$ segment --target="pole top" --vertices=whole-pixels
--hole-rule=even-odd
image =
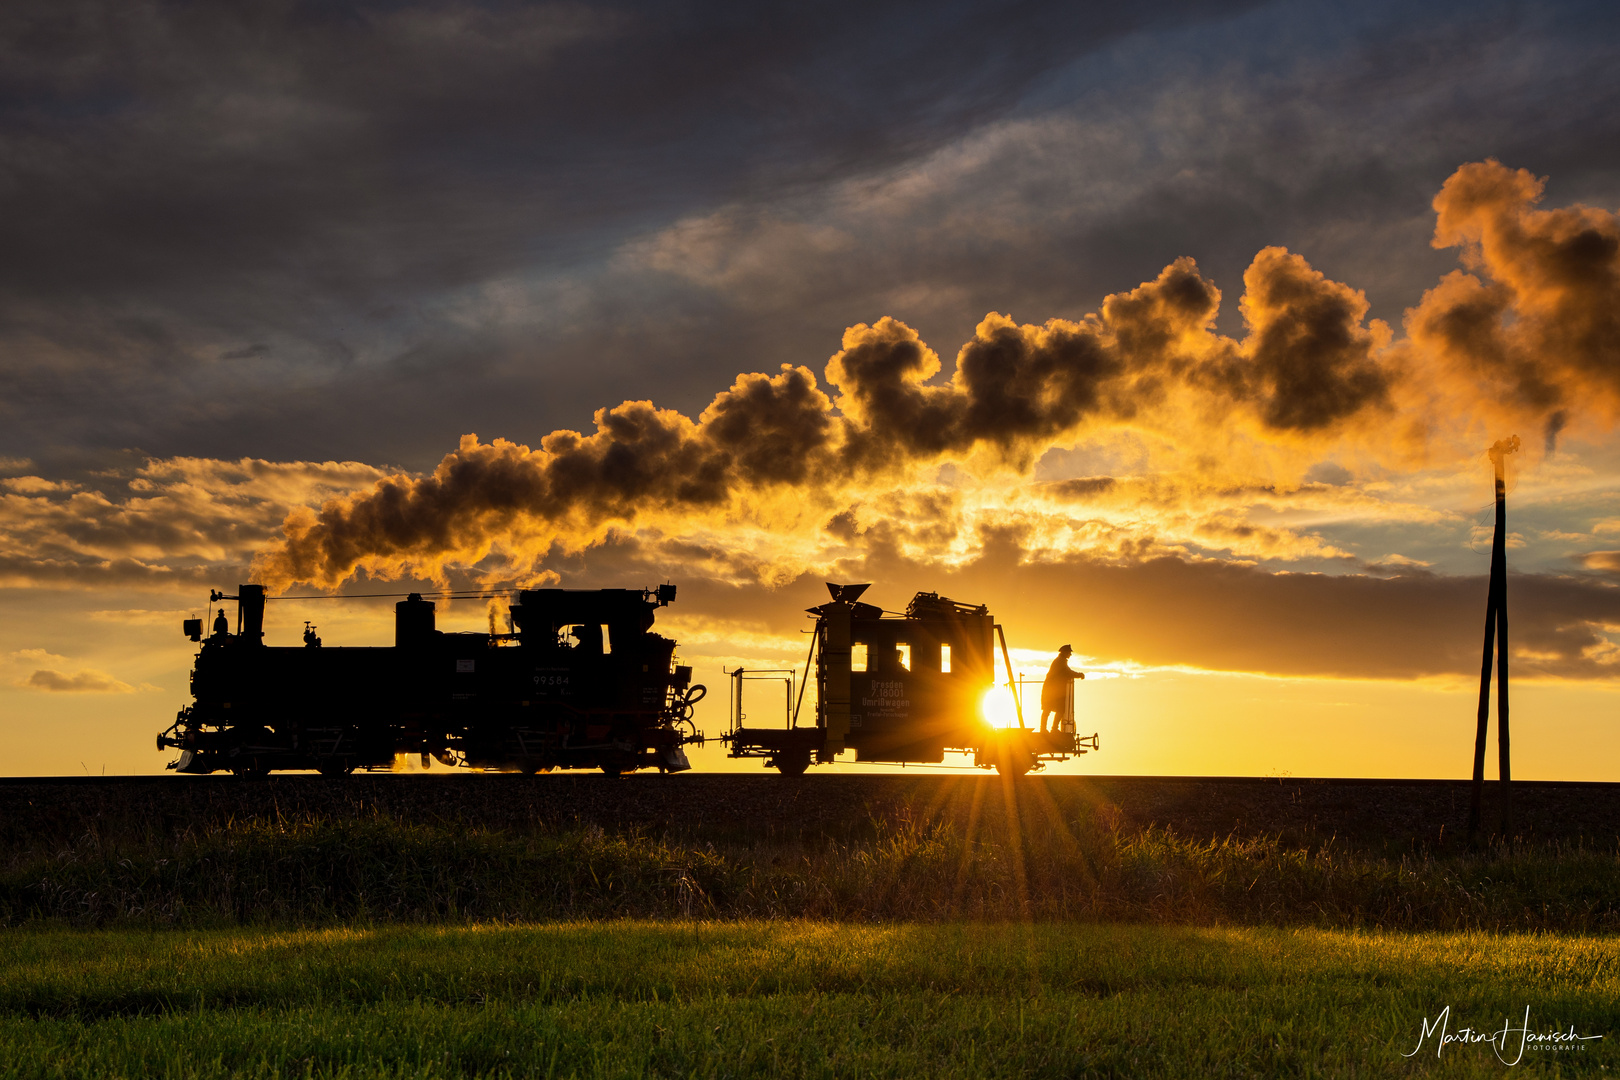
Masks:
[[[1519,450],[1521,443],[1517,434],[1494,443],[1488,451],[1489,456],[1493,463],[1500,464],[1505,456]]]

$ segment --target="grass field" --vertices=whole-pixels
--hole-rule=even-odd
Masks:
[[[971,836],[950,822],[901,821],[874,821],[863,834],[844,838],[722,838],[576,827],[518,832],[385,821],[244,822],[168,835],[90,833],[71,841],[14,852],[0,869],[0,923],[63,922],[80,925],[214,926],[249,923],[504,921],[625,917],[822,918],[867,920],[1068,919],[1391,929],[1611,932],[1620,927],[1620,858],[1614,853],[1552,843],[1486,846],[1477,850],[1377,852],[1328,841],[1297,845],[1266,837],[1197,839],[1159,828],[1121,830],[1089,818],[1035,831],[980,825]]]
[[[1620,835],[1602,813],[1574,831],[1551,831],[1609,796],[1527,790],[1523,816],[1539,826],[1525,835],[1470,844],[1444,832],[1458,812],[1456,786],[1367,789],[1263,784],[1110,786],[1085,780],[1000,782],[997,778],[746,778],[426,777],[387,779],[14,787],[0,790],[0,925],[208,926],[665,918],[803,918],[906,921],[1032,919],[1376,929],[1600,933],[1620,931]]]
[[[1393,1076],[1606,1075],[1620,1071],[1620,943],[1609,938],[1022,924],[862,925],[780,922],[631,922],[283,931],[8,931],[0,973],[0,1077],[161,1076],[873,1076]],[[1604,1035],[1570,1051],[1529,1044],[1517,1065],[1503,1065],[1489,1045],[1418,1045],[1422,1023],[1451,1006],[1449,1029],[1498,1030],[1530,1008],[1530,1031]],[[1520,1056],[1516,1031],[1504,1052]]]
[[[1456,789],[1179,784],[917,779],[692,783],[655,777],[645,784],[575,778],[14,787],[0,797],[0,1077],[401,1076],[1384,1076],[1613,1075],[1620,1063],[1620,841],[1610,827],[1611,792],[1544,790],[1523,802],[1530,828],[1511,839],[1455,839]],[[1496,1032],[1529,1014],[1528,1031],[1604,1036],[1574,1044],[1504,1044],[1444,1044],[1421,1030],[1447,1010],[1447,1034]]]

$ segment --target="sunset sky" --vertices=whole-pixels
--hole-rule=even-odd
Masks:
[[[23,3],[0,9],[0,712],[11,774],[162,772],[153,738],[183,705],[193,650],[179,623],[243,580],[301,596],[429,588],[679,586],[659,625],[711,689],[699,726],[724,728],[725,667],[803,664],[807,618],[828,580],[874,582],[866,599],[897,610],[920,588],[992,607],[1031,677],[1067,642],[1091,677],[1076,690],[1080,723],[1104,748],[1060,772],[1464,777],[1470,770],[1492,520],[1488,445],[1517,433],[1508,494],[1515,776],[1620,780],[1620,9],[1611,4],[1012,4],[624,5]],[[311,618],[328,646],[391,643],[390,599],[272,603],[267,640],[291,646]],[[441,604],[441,628],[487,626],[484,602]]]

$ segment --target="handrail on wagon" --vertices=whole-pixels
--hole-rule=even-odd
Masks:
[[[811,666],[820,636],[820,632],[810,632],[810,645],[807,657],[804,677],[800,684],[796,702],[793,709],[789,725],[791,729],[796,729],[803,702],[805,691],[810,681]]]
[[[797,672],[792,669],[748,669],[740,667],[732,670],[721,670],[732,679],[730,708],[731,731],[734,732],[741,728],[746,715],[742,710],[743,684],[744,680],[783,682],[787,690],[784,706],[784,724],[791,727],[794,716],[793,703]]]

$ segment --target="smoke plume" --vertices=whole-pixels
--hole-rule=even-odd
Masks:
[[[1608,211],[1583,206],[1537,211],[1545,183],[1524,170],[1512,170],[1490,160],[1463,166],[1445,182],[1433,205],[1438,214],[1434,247],[1459,247],[1466,270],[1449,273],[1406,317],[1406,329],[1414,350],[1437,381],[1449,381],[1454,396],[1501,417],[1531,419],[1543,428],[1549,446],[1577,415],[1609,423],[1620,408],[1620,219]]]
[[[694,420],[640,400],[597,411],[594,432],[556,431],[529,446],[467,435],[428,477],[395,476],[286,518],[283,543],[262,554],[255,567],[266,583],[336,585],[362,567],[378,575],[441,574],[446,564],[474,564],[499,548],[515,566],[531,565],[554,545],[578,549],[617,529],[700,516],[778,525],[822,514],[852,491],[902,483],[920,467],[972,459],[996,468],[1024,468],[1045,449],[1088,430],[1123,427],[1152,431],[1196,455],[1235,431],[1280,453],[1367,441],[1400,412],[1444,396],[1462,413],[1486,406],[1497,416],[1540,423],[1548,440],[1582,415],[1608,422],[1620,403],[1620,229],[1613,214],[1589,208],[1535,211],[1542,182],[1490,160],[1458,169],[1437,195],[1435,245],[1460,247],[1465,269],[1448,275],[1405,317],[1406,339],[1398,343],[1358,290],[1328,279],[1296,254],[1274,247],[1261,250],[1244,275],[1241,340],[1214,331],[1222,295],[1189,258],[1179,258],[1151,282],[1105,299],[1097,314],[1035,326],[991,312],[959,351],[946,381],[940,357],[911,327],[891,317],[849,328],[823,371],[831,398],[808,367],[784,365],[778,375],[743,374]]]

